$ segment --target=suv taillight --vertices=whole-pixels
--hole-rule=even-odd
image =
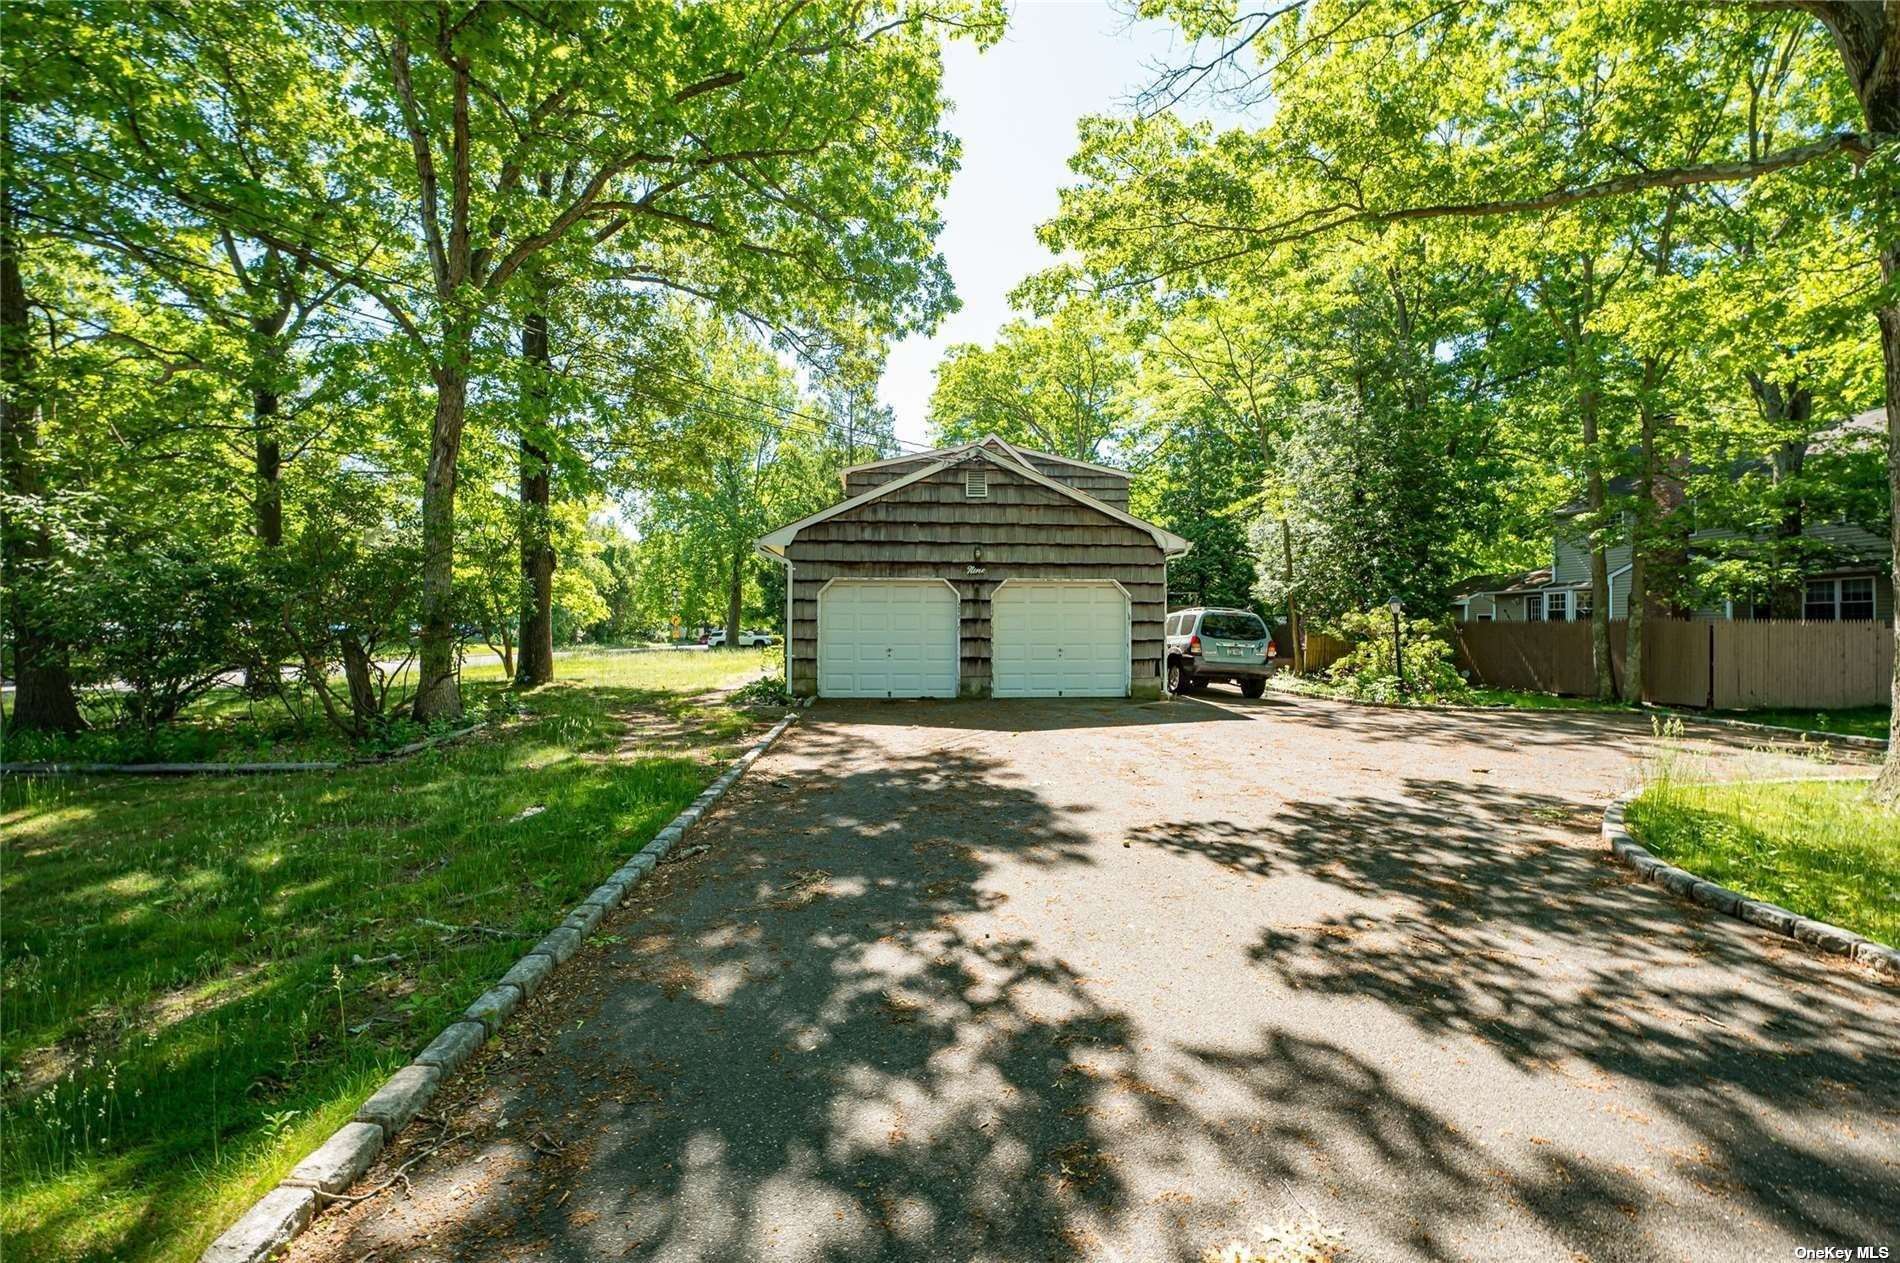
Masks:
[[[1277,657],[1277,648],[1274,641],[1268,640],[1266,648],[1266,657],[1270,659]]]
[[[1198,634],[1191,636],[1187,646],[1189,654],[1197,656],[1202,653],[1202,645]]]

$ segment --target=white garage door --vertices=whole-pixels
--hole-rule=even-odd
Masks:
[[[1116,697],[1128,694],[1130,659],[1129,613],[1126,595],[1113,584],[1007,583],[998,588],[992,597],[992,693],[998,697]]]
[[[854,580],[831,582],[819,595],[819,692],[821,696],[890,698],[955,697],[957,690],[959,651],[959,599],[954,589],[938,581]]]

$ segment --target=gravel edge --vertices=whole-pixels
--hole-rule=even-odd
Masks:
[[[1636,791],[1619,796],[1604,812],[1600,834],[1614,857],[1644,880],[1724,914],[1867,966],[1877,976],[1889,982],[1900,982],[1900,951],[1836,926],[1806,918],[1777,905],[1756,900],[1660,860],[1640,844],[1625,827],[1625,810]]]
[[[413,1062],[397,1070],[358,1110],[353,1118],[307,1156],[277,1185],[260,1198],[200,1254],[200,1263],[260,1263],[274,1255],[309,1225],[322,1207],[360,1179],[402,1127],[428,1106],[443,1082],[486,1041],[558,966],[573,956],[584,939],[673,848],[684,835],[781,736],[799,717],[794,712],[785,716],[612,875],[421,1051]]]

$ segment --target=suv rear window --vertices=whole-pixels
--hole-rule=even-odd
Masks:
[[[1265,639],[1267,634],[1263,623],[1255,615],[1240,613],[1221,613],[1209,612],[1202,617],[1200,634],[1205,637],[1251,641]]]

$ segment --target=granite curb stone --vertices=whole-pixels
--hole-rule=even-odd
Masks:
[[[795,721],[796,714],[787,714],[720,777],[535,946],[514,963],[500,981],[475,1000],[462,1016],[438,1034],[413,1062],[395,1072],[358,1110],[357,1115],[299,1163],[284,1181],[258,1199],[201,1254],[199,1263],[265,1263],[310,1224],[322,1195],[342,1192],[370,1167],[383,1146],[432,1099],[442,1082],[468,1059],[545,980],[556,967],[571,958],[609,910],[623,901],[632,887],[649,874],[681,837]]]
[[[441,1068],[412,1062],[396,1071],[357,1111],[354,1121],[380,1125],[386,1137],[391,1137],[423,1110],[433,1098],[442,1078]]]
[[[524,1000],[533,996],[555,967],[556,963],[552,957],[535,952],[531,952],[518,960],[501,979],[501,984],[514,986],[521,990]]]
[[[280,1184],[265,1194],[229,1229],[215,1240],[200,1257],[200,1263],[250,1263],[269,1258],[287,1244],[310,1223],[317,1206],[318,1194],[311,1188]]]
[[[532,949],[530,953],[546,955],[555,960],[557,964],[562,963],[571,958],[583,941],[583,936],[577,931],[563,924],[549,933]]]
[[[371,1167],[383,1147],[386,1137],[383,1126],[372,1122],[352,1121],[333,1133],[327,1141],[295,1167],[283,1181],[285,1185],[311,1188],[323,1193],[336,1194],[346,1189]]]
[[[486,1026],[479,1021],[457,1020],[444,1029],[416,1058],[417,1063],[437,1067],[445,1077],[460,1067],[486,1040],[488,1033]]]
[[[482,1023],[491,1038],[501,1025],[519,1006],[523,998],[521,990],[512,984],[498,984],[479,996],[464,1012],[463,1019]]]
[[[1754,899],[1659,860],[1631,836],[1625,824],[1625,809],[1633,794],[1626,794],[1605,809],[1600,832],[1612,854],[1640,877],[1734,918],[1867,966],[1882,977],[1900,979],[1900,950],[1870,940],[1843,928],[1804,917],[1772,903]]]
[[[587,896],[582,903],[598,905],[607,910],[617,908],[624,898],[629,884],[611,877]]]
[[[577,931],[583,938],[591,934],[605,917],[607,909],[598,904],[583,903],[576,906],[569,914],[562,924]]]

